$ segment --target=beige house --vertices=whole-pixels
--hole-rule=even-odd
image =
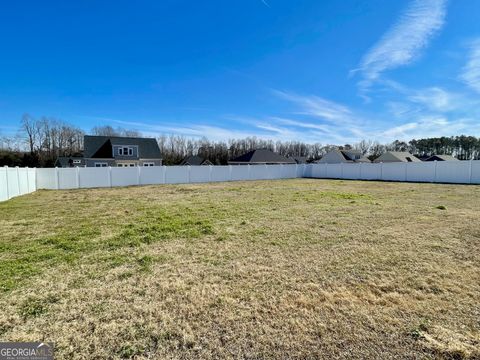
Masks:
[[[381,163],[402,162],[420,162],[422,161],[410,153],[408,152],[400,152],[390,151],[383,154],[372,162],[377,163]]]

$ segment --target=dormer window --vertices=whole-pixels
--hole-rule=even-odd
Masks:
[[[126,156],[133,156],[133,147],[128,147],[124,146],[126,147],[120,147],[118,150],[119,155]]]

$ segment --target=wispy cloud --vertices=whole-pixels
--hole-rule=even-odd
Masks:
[[[362,72],[363,79],[360,83],[360,87],[363,92],[367,91],[374,82],[379,79],[383,72],[411,63],[420,55],[422,50],[426,47],[432,38],[444,25],[446,12],[446,0],[413,0],[412,2],[400,17],[398,21],[390,28],[362,59],[359,69],[353,70]]]
[[[261,0],[264,5],[270,8],[270,7],[269,3],[265,0]]]
[[[432,87],[417,91],[407,98],[410,100],[410,101],[421,104],[427,107],[432,110],[441,112],[448,111],[455,109],[459,101],[458,97],[454,94],[441,88],[437,87]]]
[[[426,115],[417,117],[414,121],[395,126],[382,131],[374,135],[375,138],[381,141],[391,141],[395,139],[403,140],[407,141],[416,138],[436,137],[458,135],[463,133],[474,134],[480,133],[480,124],[475,119],[471,118],[456,117],[452,116],[451,118],[445,116]]]
[[[352,118],[352,113],[348,107],[342,105],[326,99],[316,96],[304,96],[277,90],[272,91],[279,97],[294,103],[298,105],[299,109],[298,114],[313,116],[328,121],[336,123],[343,122],[349,122]]]
[[[461,76],[461,80],[462,80],[471,88],[476,91],[480,93],[480,39],[477,39],[470,44],[470,50],[468,59],[467,63],[463,69]]]

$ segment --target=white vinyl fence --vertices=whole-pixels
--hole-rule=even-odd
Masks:
[[[36,191],[36,169],[32,168],[6,167],[0,167],[0,201],[5,201],[17,196],[22,195]]]
[[[230,165],[228,166],[169,166],[147,167],[115,167],[93,168],[43,168],[37,169],[37,189],[67,189],[140,185],[215,182],[245,180],[281,179],[303,177],[304,165]]]
[[[310,164],[306,165],[303,177],[312,178],[325,178],[392,181],[413,182],[461,183],[464,184],[480,184],[480,160],[474,161],[446,161],[399,163],[366,163],[316,164]]]
[[[447,183],[480,184],[480,161],[442,161],[438,162],[404,163],[313,164],[303,165],[253,165],[207,166],[175,166],[119,168],[115,167],[95,168],[41,168],[37,169],[0,167],[0,202],[16,196],[26,194],[39,189],[69,189],[139,185],[193,183],[250,180],[261,180],[295,178],[324,178],[413,182],[432,182]]]

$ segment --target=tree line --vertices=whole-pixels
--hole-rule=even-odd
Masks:
[[[398,140],[385,144],[369,140],[363,140],[353,144],[333,145],[317,143],[311,144],[298,141],[276,141],[250,137],[242,139],[233,139],[222,141],[212,141],[206,138],[188,138],[184,136],[159,134],[157,138],[164,164],[169,165],[179,164],[185,157],[192,155],[198,155],[209,160],[214,164],[221,165],[227,164],[228,160],[234,158],[254,149],[268,149],[287,157],[303,157],[310,161],[318,160],[325,154],[333,149],[356,149],[372,160],[387,151],[407,151],[419,157],[441,154],[453,155],[461,160],[480,159],[480,138],[462,135],[458,136],[418,139],[414,139],[407,142]],[[43,117],[36,119],[26,113],[21,120],[21,125],[17,134],[13,136],[0,136],[0,166],[52,167],[59,156],[70,156],[81,155],[83,148],[83,138],[85,133],[82,129],[55,118]],[[107,126],[96,126],[88,133],[92,135],[138,137],[143,135],[139,131]]]

